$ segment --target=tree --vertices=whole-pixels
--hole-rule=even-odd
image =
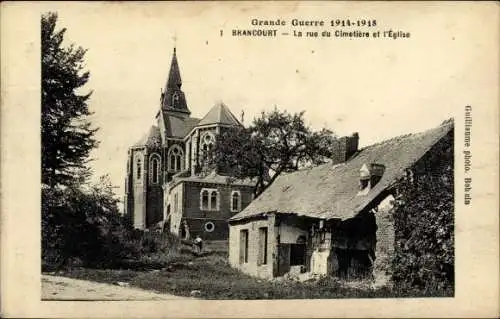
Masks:
[[[332,131],[325,129],[315,132],[304,123],[304,112],[293,114],[275,109],[267,113],[262,113],[260,117],[255,119],[249,128],[234,128],[223,131],[216,140],[212,161],[219,171],[225,172],[237,178],[253,178],[257,180],[254,192],[256,196],[260,195],[266,188],[270,186],[281,173],[292,172],[309,165],[317,165],[326,162],[332,155],[335,137]]]
[[[90,151],[98,145],[97,141],[93,138],[97,129],[91,127],[88,117],[91,113],[88,108],[88,102],[91,92],[81,95],[80,90],[87,82],[89,78],[89,72],[84,70],[84,57],[86,50],[73,44],[63,48],[62,44],[66,28],[56,31],[57,13],[48,13],[41,16],[41,34],[42,80],[41,101],[42,107],[41,118],[42,170],[42,183],[53,187],[72,184],[82,177],[82,170],[87,162]]]
[[[397,185],[398,193],[392,213],[395,225],[395,258],[393,264],[393,278],[396,284],[404,288],[416,288],[432,291],[442,291],[454,287],[454,210],[453,133],[443,140],[430,151],[422,167],[418,171],[424,171],[409,178],[403,178]]]
[[[124,248],[122,237],[128,235],[118,211],[118,201],[115,197],[108,177],[102,177],[95,186],[86,183],[91,171],[87,166],[90,151],[99,145],[94,136],[97,129],[90,126],[88,103],[91,93],[82,94],[81,90],[89,78],[89,72],[84,70],[84,57],[86,50],[73,44],[63,48],[65,28],[56,31],[57,13],[48,13],[41,16],[41,54],[42,62],[41,97],[42,191],[42,265],[56,268],[66,265],[72,259],[78,259],[87,265],[109,263],[128,254],[130,250]]]
[[[77,187],[73,185],[63,188],[52,188],[45,186],[42,189],[42,255],[43,261],[42,265],[46,268],[58,269],[67,265],[72,260],[76,259],[80,261],[86,266],[109,266],[124,258],[135,257],[136,249],[128,243],[131,231],[118,211],[118,200],[115,196],[109,177],[105,175],[95,184],[86,183]]]

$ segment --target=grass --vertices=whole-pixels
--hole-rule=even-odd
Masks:
[[[410,292],[392,291],[387,288],[374,289],[368,288],[354,288],[332,278],[324,278],[317,281],[303,282],[303,283],[288,281],[269,281],[255,278],[244,274],[228,265],[226,257],[216,252],[198,256],[186,252],[161,256],[145,256],[141,264],[149,264],[149,268],[139,267],[135,264],[129,265],[129,269],[93,269],[78,267],[57,275],[106,283],[128,282],[131,286],[162,293],[168,293],[183,296],[189,296],[193,290],[197,290],[201,293],[196,297],[204,299],[318,299],[343,298],[375,298],[398,297],[432,296],[437,294],[430,292]]]

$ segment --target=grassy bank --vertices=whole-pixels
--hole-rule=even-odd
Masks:
[[[376,298],[437,295],[435,292],[418,292],[404,293],[400,291],[392,291],[387,288],[373,289],[366,286],[362,288],[353,288],[331,278],[327,278],[303,283],[288,281],[267,281],[248,276],[230,267],[225,257],[217,254],[202,256],[195,256],[188,254],[180,254],[177,258],[169,257],[169,263],[159,266],[159,262],[155,263],[155,269],[146,270],[118,269],[99,269],[77,268],[58,274],[63,276],[100,282],[116,284],[118,282],[126,282],[131,286],[162,293],[168,293],[183,296],[190,296],[193,290],[198,290],[196,297],[204,299],[295,299],[316,298],[320,299],[333,298]],[[445,293],[439,293],[438,295],[445,295]]]

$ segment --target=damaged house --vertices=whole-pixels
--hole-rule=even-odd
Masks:
[[[392,200],[398,196],[397,182],[403,178],[413,178],[431,169],[429,159],[438,157],[439,161],[448,161],[445,166],[453,168],[452,156],[442,157],[445,152],[453,154],[453,120],[448,120],[439,126],[421,133],[403,135],[358,150],[358,133],[337,140],[335,156],[330,163],[279,176],[274,183],[247,207],[229,219],[229,261],[231,266],[251,275],[267,279],[284,275],[305,273],[338,276],[344,278],[375,276],[385,282],[389,279],[394,245],[394,224],[389,212]]]

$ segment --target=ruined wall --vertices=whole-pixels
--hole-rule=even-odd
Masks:
[[[270,215],[265,219],[250,221],[246,223],[230,225],[229,230],[229,262],[231,266],[240,270],[250,275],[262,278],[269,279],[273,277],[273,269],[277,255],[276,242],[276,233],[274,215]],[[266,226],[268,230],[267,251],[267,259],[266,264],[258,265],[259,243],[259,228]],[[240,234],[241,230],[248,230],[248,260],[246,263],[240,261]]]
[[[376,236],[377,240],[375,254],[376,258],[374,264],[373,272],[377,285],[385,285],[389,283],[392,275],[392,263],[394,256],[394,237],[395,233],[394,222],[391,212],[392,204],[389,202],[394,198],[390,196],[380,203],[378,210],[379,211],[375,214],[377,226]]]
[[[327,231],[320,235],[320,233],[316,233],[315,236],[316,237],[322,236],[323,241],[313,240],[313,244],[311,246],[310,265],[310,269],[311,273],[321,275],[325,275],[333,273],[336,269],[331,268],[337,264],[332,263],[332,258],[334,258],[335,253],[332,253],[331,237],[332,233]]]
[[[289,224],[282,223],[279,227],[280,243],[289,244],[293,244],[297,243],[297,239],[301,236],[304,236],[307,240],[308,236],[308,231],[304,229],[299,228],[292,225],[287,225]]]
[[[182,198],[183,196],[183,183],[177,185],[170,191],[167,202],[170,207],[170,232],[178,236],[180,235],[180,229],[183,212]],[[176,210],[175,203],[175,194],[178,198],[178,206]]]

